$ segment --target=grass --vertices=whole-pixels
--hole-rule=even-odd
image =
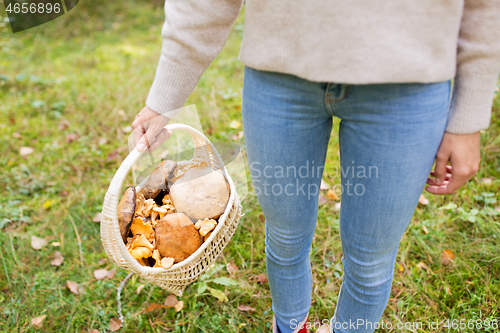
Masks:
[[[137,1],[102,4],[90,0],[80,3],[76,9],[51,23],[12,36],[5,25],[0,30],[0,131],[0,252],[0,332],[89,332],[92,328],[102,332],[109,330],[110,319],[117,316],[116,288],[128,272],[118,268],[114,278],[97,281],[92,274],[95,269],[113,267],[102,250],[98,223],[92,222],[92,217],[101,210],[103,197],[112,176],[127,153],[125,129],[142,107],[154,74],[160,51],[163,16],[161,5]],[[500,277],[500,219],[493,207],[498,206],[500,180],[500,118],[495,115],[490,129],[482,134],[482,163],[479,173],[454,195],[446,197],[429,197],[429,204],[418,208],[402,241],[396,267],[393,291],[383,319],[394,324],[403,323],[454,320],[499,319]],[[246,215],[232,241],[211,272],[185,290],[183,310],[163,309],[145,313],[148,304],[163,303],[168,293],[147,283],[139,294],[136,289],[145,282],[134,276],[126,286],[122,299],[126,323],[120,332],[268,332],[272,316],[270,293],[267,284],[261,284],[256,277],[265,271],[263,216],[251,189],[243,204]],[[244,16],[240,16],[225,48],[205,73],[187,103],[196,105],[205,131],[211,140],[232,141],[241,129],[232,129],[229,125],[232,120],[240,120],[240,94],[243,77],[243,65],[237,60]],[[314,280],[313,306],[309,314],[312,322],[330,318],[337,300],[341,274],[338,214],[332,201],[320,206],[317,231],[311,254]],[[335,126],[328,155],[327,169],[339,166]],[[45,238],[50,243],[40,250],[33,250],[30,244],[32,235]],[[447,248],[457,256],[451,265],[441,264],[442,253]],[[49,265],[56,250],[64,255],[64,263],[58,267]],[[222,291],[230,301],[219,302],[205,286]],[[65,287],[68,280],[78,282],[81,293],[76,296]],[[32,318],[47,315],[40,331],[31,326]],[[231,276],[224,266],[233,261],[240,269]],[[22,157],[19,152],[21,146],[34,147],[33,154]],[[237,285],[216,283],[216,277],[230,277]],[[256,311],[242,312],[236,308],[242,304],[252,306]],[[430,329],[414,329],[401,331],[426,332]],[[492,184],[481,182],[481,178],[492,178]],[[329,184],[340,183],[339,179],[329,178]],[[500,102],[497,98],[493,110],[498,111]],[[451,331],[441,326],[436,332]],[[237,142],[244,146],[244,137]]]

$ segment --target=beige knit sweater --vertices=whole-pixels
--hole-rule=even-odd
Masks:
[[[287,0],[245,0],[245,23],[240,59],[245,65],[260,70],[288,73],[313,81],[351,84],[433,82],[455,79],[453,97],[447,131],[454,133],[471,133],[489,127],[494,90],[500,69],[500,0]],[[165,0],[166,19],[162,30],[163,42],[161,57],[146,105],[155,111],[168,116],[183,105],[195,87],[201,75],[221,50],[242,7],[242,0]]]

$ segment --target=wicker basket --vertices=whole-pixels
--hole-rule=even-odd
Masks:
[[[169,269],[148,267],[142,266],[130,255],[121,237],[117,215],[118,203],[122,196],[121,192],[123,181],[133,165],[142,154],[134,148],[122,163],[113,178],[104,199],[101,224],[101,240],[107,256],[117,265],[136,274],[150,282],[181,297],[185,287],[195,281],[216,259],[221,253],[235,232],[242,214],[242,207],[234,184],[214,146],[204,135],[190,126],[179,124],[173,124],[165,127],[171,131],[185,131],[192,135],[194,142],[194,157],[190,162],[196,162],[206,161],[213,169],[222,171],[230,187],[230,198],[224,213],[219,217],[218,224],[208,239],[201,246],[198,250],[182,262],[175,264]]]

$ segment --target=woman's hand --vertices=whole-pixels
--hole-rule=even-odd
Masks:
[[[149,148],[153,151],[162,143],[170,137],[172,133],[163,127],[169,123],[169,118],[157,113],[146,106],[136,115],[136,117],[132,124],[133,131],[137,149],[140,151],[144,151]]]
[[[436,156],[435,168],[431,173],[432,178],[428,178],[427,183],[426,191],[436,195],[451,194],[466,183],[478,170],[480,161],[480,132],[468,134],[455,134],[445,132]]]

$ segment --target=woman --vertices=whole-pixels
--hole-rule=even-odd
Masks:
[[[341,119],[339,132],[341,161],[342,203],[340,219],[344,274],[338,302],[327,332],[373,332],[388,302],[399,243],[414,211],[423,188],[434,194],[452,194],[478,170],[480,137],[479,131],[488,127],[494,90],[500,65],[500,2],[495,0],[449,1],[445,0],[401,1],[304,1],[247,0],[245,6],[245,27],[240,59],[246,65],[242,98],[242,111],[245,139],[252,178],[258,199],[266,218],[266,262],[275,318],[273,332],[305,332],[311,297],[312,280],[309,253],[317,218],[318,194],[332,123],[333,115]],[[203,72],[220,51],[242,6],[242,0],[167,0],[165,4],[166,20],[162,30],[163,40],[162,53],[153,84],[144,108],[133,123],[135,129],[159,114],[166,116],[162,122],[154,119],[139,143],[139,150],[151,145],[153,149],[171,134],[160,129],[185,102]],[[455,80],[450,101],[451,80]]]

